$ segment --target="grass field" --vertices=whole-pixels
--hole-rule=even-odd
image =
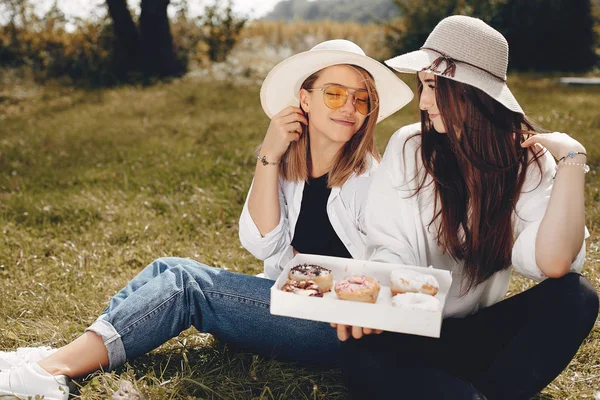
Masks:
[[[187,79],[145,88],[130,87],[92,91],[55,87],[15,86],[0,93],[0,283],[0,350],[24,346],[46,345],[61,346],[78,336],[104,308],[108,299],[142,268],[157,257],[170,255],[193,258],[209,265],[251,274],[262,271],[262,264],[242,248],[237,237],[237,221],[254,170],[253,148],[260,142],[269,123],[259,104],[259,85],[201,81]],[[112,373],[98,373],[76,382],[81,399],[105,399],[118,387],[120,379],[128,379],[149,399],[229,398],[234,399],[336,399],[345,397],[338,370],[311,369],[231,351],[208,336],[190,330],[147,355]],[[557,76],[523,75],[509,77],[511,88],[530,117],[547,128],[571,133],[586,146],[592,171],[587,175],[587,225],[591,233],[584,275],[600,290],[600,135],[600,88],[559,87]],[[600,327],[598,323],[568,368],[538,398],[561,399],[600,398]],[[378,144],[381,152],[394,130],[417,119],[415,102],[378,126]],[[513,277],[511,294],[532,285],[529,281]]]

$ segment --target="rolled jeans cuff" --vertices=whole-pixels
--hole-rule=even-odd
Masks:
[[[93,332],[102,338],[103,341],[108,353],[109,365],[109,371],[120,366],[126,362],[126,353],[121,336],[110,322],[107,321],[101,316],[89,327],[85,331]]]

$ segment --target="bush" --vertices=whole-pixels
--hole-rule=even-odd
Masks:
[[[233,15],[231,0],[222,11],[217,4],[211,6],[207,6],[205,10],[205,14],[199,18],[200,24],[203,33],[202,38],[206,45],[208,55],[211,61],[220,62],[224,61],[239,39],[241,31],[247,21],[248,20],[237,18]]]
[[[60,10],[53,8],[43,17],[38,17],[34,14],[31,0],[6,0],[10,14],[8,22],[0,28],[0,58],[2,66],[17,67],[26,66],[31,69],[36,80],[41,81],[58,78],[69,78],[73,83],[97,86],[108,86],[124,82],[139,82],[144,80],[141,72],[132,69],[125,50],[116,40],[112,23],[109,17],[95,21],[74,21],[72,28],[67,31],[67,22]],[[181,8],[171,24],[171,32],[173,36],[175,55],[178,61],[186,67],[191,62],[198,62],[202,67],[213,61],[221,61],[225,59],[239,38],[246,20],[234,17],[230,4],[222,8],[216,5],[207,8],[204,16],[194,20],[188,19],[186,3],[182,2]]]

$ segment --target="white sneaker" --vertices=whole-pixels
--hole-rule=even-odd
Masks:
[[[0,399],[12,398],[22,399],[35,398],[35,396],[43,397],[44,400],[68,400],[69,394],[69,389],[67,385],[68,378],[64,375],[54,376],[43,369],[36,363],[24,364],[24,365],[0,372]]]
[[[45,358],[58,350],[47,346],[42,347],[27,347],[19,348],[15,351],[7,352],[0,352],[0,371],[8,369],[28,363],[35,363]]]

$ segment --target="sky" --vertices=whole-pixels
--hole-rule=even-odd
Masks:
[[[67,17],[75,17],[86,18],[94,14],[103,14],[106,8],[104,4],[104,0],[57,0],[59,8],[65,13]],[[250,18],[258,18],[267,14],[280,0],[233,0],[233,8],[235,12],[242,14]],[[202,9],[206,5],[214,4],[214,0],[188,0],[191,15],[194,16],[201,14]],[[33,2],[38,4],[38,13],[43,14],[51,7],[55,0],[34,0]],[[140,0],[127,0],[132,8],[137,10],[139,6]],[[171,3],[176,3],[177,0],[172,0]]]

